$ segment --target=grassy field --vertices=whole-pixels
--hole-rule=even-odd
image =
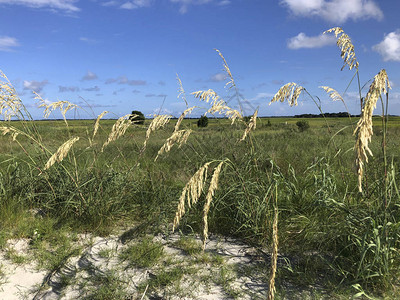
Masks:
[[[94,120],[67,120],[68,126],[62,121],[36,121],[3,123],[21,129],[28,127],[30,132],[40,132],[40,147],[30,139],[20,135],[15,142],[10,135],[0,136],[0,195],[1,199],[0,220],[1,224],[0,245],[4,246],[9,238],[25,238],[36,240],[34,244],[39,250],[43,242],[52,243],[59,252],[51,254],[37,254],[45,261],[56,264],[69,242],[56,237],[66,237],[62,232],[89,232],[105,236],[119,229],[139,226],[143,233],[170,232],[181,193],[187,182],[204,163],[210,162],[209,174],[220,161],[224,163],[208,216],[208,232],[234,237],[270,251],[272,243],[272,224],[274,217],[274,197],[279,208],[279,253],[288,259],[286,265],[279,266],[277,272],[277,296],[286,281],[302,285],[321,284],[335,292],[342,290],[345,295],[356,287],[378,296],[395,295],[397,289],[399,216],[398,204],[399,197],[396,180],[398,176],[400,117],[390,117],[387,128],[387,156],[389,160],[389,198],[382,198],[383,179],[380,118],[376,116],[371,149],[375,156],[370,158],[363,183],[364,193],[358,193],[357,174],[354,168],[354,129],[358,120],[345,118],[329,119],[307,119],[311,128],[300,132],[296,118],[258,118],[257,128],[244,142],[238,142],[247,126],[240,123],[232,125],[228,119],[211,119],[208,128],[197,128],[195,120],[184,120],[180,127],[193,130],[187,142],[180,147],[174,147],[154,160],[165,141],[173,133],[176,120],[172,120],[165,126],[151,135],[146,150],[142,149],[150,119],[143,125],[130,126],[124,135],[101,150],[116,120],[101,120],[98,133],[92,141]],[[183,216],[178,229],[185,233],[201,233],[203,209],[209,183],[205,183],[204,190],[199,199]],[[74,136],[80,137],[63,161],[43,170],[46,162],[62,143]]]
[[[26,239],[37,263],[54,274],[66,260],[81,250],[76,245],[80,232],[103,236],[122,231],[153,235],[160,233],[168,234],[174,229],[185,235],[199,234],[203,241],[203,252],[209,233],[231,237],[257,247],[263,253],[270,253],[270,262],[265,262],[260,269],[269,299],[286,297],[287,287],[323,287],[323,294],[312,294],[311,298],[344,298],[354,297],[400,299],[399,286],[400,244],[399,175],[400,117],[389,116],[389,80],[384,68],[375,76],[366,95],[359,82],[358,65],[350,38],[339,28],[333,28],[327,32],[334,32],[346,67],[355,72],[352,80],[357,79],[362,110],[360,118],[319,118],[302,120],[295,118],[256,118],[257,110],[248,121],[239,111],[232,108],[212,90],[193,92],[194,98],[211,106],[205,112],[226,118],[211,119],[208,127],[198,128],[195,119],[186,119],[195,107],[188,107],[179,120],[172,120],[166,115],[157,115],[143,125],[133,124],[127,115],[116,120],[66,120],[66,112],[76,106],[64,100],[48,104],[37,95],[44,111],[60,110],[64,121],[33,121],[8,80],[1,82],[0,115],[20,120],[1,122],[0,151],[0,248],[10,260],[21,263],[24,259],[6,247],[10,239]],[[305,88],[295,83],[288,83],[279,90],[270,102],[286,102],[293,107],[301,93],[310,98],[322,113],[321,105]],[[146,289],[167,285],[172,276],[177,283],[184,275],[176,265],[173,272],[165,270],[149,281]],[[150,239],[144,238],[140,245],[119,255],[126,260],[132,259],[144,266],[148,261],[133,257],[136,252],[160,247]],[[113,273],[99,279],[104,285],[103,295],[120,291],[119,276]],[[219,51],[228,79],[227,86],[240,101],[240,94],[224,57]],[[222,268],[218,280],[230,296],[241,299],[227,284],[231,272]],[[339,93],[328,87],[323,87],[331,99],[345,102]],[[382,106],[383,115],[373,117],[375,105]],[[204,258],[206,264],[221,263],[221,258]],[[162,250],[152,254],[161,262]],[[187,103],[180,80],[181,99]],[[96,297],[90,299],[110,299],[109,295]],[[193,270],[186,270],[185,275],[194,274]],[[182,243],[191,248],[192,241]],[[3,273],[0,264],[0,284]]]

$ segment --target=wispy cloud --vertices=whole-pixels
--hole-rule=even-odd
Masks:
[[[216,73],[218,74],[214,74],[210,79],[210,81],[215,82],[220,82],[226,80],[227,76],[225,73]]]
[[[149,98],[154,97],[156,97],[163,98],[168,96],[165,94],[157,94],[159,95],[153,94],[146,94],[145,97]]]
[[[48,80],[39,81],[31,80],[33,81],[24,80],[23,83],[24,90],[31,90],[36,92],[39,93],[41,92],[44,86],[48,84]]]
[[[299,0],[281,0],[280,3],[288,8],[293,15],[305,17],[320,17],[331,23],[340,24],[344,23],[351,18],[354,21],[362,19],[370,19],[370,18],[379,20],[383,19],[383,13],[377,4],[372,0]]]
[[[93,86],[95,87],[85,88],[82,90],[87,91],[91,91],[89,92],[93,91],[97,92],[101,90],[100,89],[98,86]]]
[[[120,76],[117,78],[110,78],[105,81],[105,84],[117,83],[120,84],[125,84],[133,86],[147,85],[147,82],[143,80],[130,80],[125,76]]]
[[[378,44],[373,46],[373,50],[379,53],[382,57],[384,61],[400,61],[400,29],[397,30],[388,34],[384,36],[384,39]]]
[[[325,46],[332,45],[336,43],[336,40],[334,36],[330,35],[321,34],[317,36],[308,36],[304,33],[302,32],[297,35],[298,36],[293,37],[288,40],[287,45],[289,49],[311,48],[320,48]]]
[[[73,86],[59,86],[59,91],[60,93],[65,92],[77,92],[81,89],[79,87]]]
[[[16,38],[5,36],[1,36],[0,39],[0,51],[12,51],[14,47],[20,46]]]
[[[124,3],[120,5],[120,8],[125,9],[135,9],[139,8],[146,7],[150,6],[152,1],[150,0],[135,0],[131,1],[124,1]]]
[[[20,5],[35,8],[47,8],[68,12],[77,12],[81,10],[78,7],[74,5],[77,0],[0,0],[0,4],[11,5]]]
[[[96,74],[90,71],[88,71],[86,75],[83,76],[81,80],[84,81],[88,81],[97,79],[99,77]]]
[[[94,44],[97,43],[97,40],[85,37],[80,37],[79,40],[86,43],[90,44]]]
[[[179,11],[181,14],[185,14],[188,10],[190,6],[195,5],[201,5],[213,2],[213,0],[170,0],[170,2],[178,4],[180,6]],[[222,2],[224,1],[220,1],[218,2]]]

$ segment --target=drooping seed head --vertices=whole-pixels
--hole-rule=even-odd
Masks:
[[[333,32],[334,33],[336,38],[337,38],[337,45],[340,49],[341,53],[341,56],[344,62],[344,64],[342,68],[341,67],[342,71],[346,65],[347,64],[350,70],[353,68],[357,68],[358,70],[359,65],[358,61],[357,61],[354,49],[354,46],[349,36],[339,27],[335,27],[325,31],[324,34]]]
[[[44,170],[48,169],[57,162],[61,162],[67,155],[74,143],[78,141],[79,139],[79,137],[73,137],[61,145],[58,149],[50,158],[47,162],[44,168]]]

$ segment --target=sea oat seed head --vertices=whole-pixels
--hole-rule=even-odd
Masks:
[[[364,105],[360,119],[357,124],[357,126],[353,134],[356,136],[355,150],[356,154],[356,166],[358,174],[358,183],[359,191],[362,192],[362,181],[364,161],[368,163],[368,154],[373,156],[372,152],[369,147],[373,133],[373,127],[372,118],[374,109],[378,100],[381,96],[381,94],[386,94],[391,87],[389,81],[386,71],[383,68],[375,77],[364,100]]]
[[[327,33],[334,32],[335,36],[337,39],[337,46],[340,48],[341,52],[341,56],[344,62],[342,69],[343,70],[346,64],[348,65],[350,70],[354,68],[358,69],[359,65],[356,58],[355,54],[354,47],[350,38],[340,27],[334,27],[324,32],[324,34]]]
[[[208,214],[210,207],[211,202],[213,198],[215,191],[218,187],[219,174],[220,174],[224,161],[223,161],[219,163],[219,164],[214,170],[214,172],[211,179],[209,188],[207,193],[206,200],[203,210],[203,251],[205,248],[205,244],[208,237]]]
[[[73,137],[60,146],[57,151],[53,154],[47,162],[44,168],[44,170],[48,169],[54,164],[57,162],[61,162],[67,155],[73,144],[79,140],[79,137]]]
[[[290,82],[281,87],[278,92],[274,95],[273,99],[270,101],[269,105],[270,105],[274,102],[279,102],[277,101],[283,102],[287,100],[290,106],[296,106],[298,105],[297,100],[304,88],[296,83]]]
[[[185,213],[185,205],[186,199],[189,207],[190,207],[198,201],[202,192],[204,184],[207,178],[207,173],[208,167],[211,162],[207,162],[193,175],[185,186],[179,199],[179,202],[174,220],[172,230],[174,231],[177,227],[182,217]]]
[[[113,126],[111,131],[106,141],[103,145],[101,151],[102,153],[104,150],[104,148],[112,142],[116,140],[120,137],[124,135],[126,131],[131,124],[131,122],[129,118],[133,115],[130,114],[121,117],[117,120]],[[132,116],[135,117],[135,116],[136,115]]]
[[[256,120],[258,112],[258,110],[256,110],[251,118],[247,127],[245,130],[243,135],[241,139],[239,140],[241,141],[245,140],[245,139],[250,132],[251,130],[255,130],[256,128]]]

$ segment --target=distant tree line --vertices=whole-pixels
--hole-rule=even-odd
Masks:
[[[352,115],[347,112],[340,112],[336,113],[332,113],[316,114],[304,114],[296,115],[293,117],[298,118],[321,118],[325,116],[326,117],[338,118],[345,117],[358,117],[361,115]]]

